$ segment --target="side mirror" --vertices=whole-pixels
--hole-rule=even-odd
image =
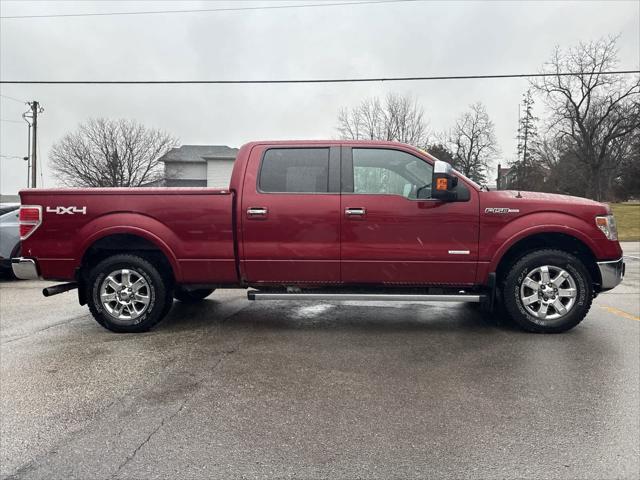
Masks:
[[[453,201],[457,200],[457,191],[456,187],[459,179],[454,175],[452,166],[448,163],[443,161],[437,160],[434,165],[433,172],[431,197],[437,199],[444,201]]]

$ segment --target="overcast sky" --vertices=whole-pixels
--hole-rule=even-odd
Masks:
[[[257,79],[450,75],[526,73],[538,71],[556,45],[567,46],[611,34],[620,34],[619,47],[620,68],[640,69],[640,1],[598,2],[420,2],[253,11],[0,20],[0,78],[5,79]],[[483,101],[494,122],[502,154],[495,163],[508,161],[515,156],[518,105],[528,83],[522,79],[353,84],[287,85],[123,86],[1,86],[1,95],[40,101],[45,110],[39,120],[39,158],[44,167],[43,186],[55,186],[57,182],[46,165],[51,144],[89,117],[130,118],[174,134],[184,144],[222,144],[237,146],[254,139],[336,138],[336,113],[341,107],[355,105],[366,97],[396,92],[414,96],[424,107],[431,132],[445,130],[472,102]],[[321,3],[317,0],[302,2],[33,2],[1,0],[1,15],[161,10],[295,3]],[[26,156],[27,126],[7,120],[19,121],[25,105],[0,97],[0,153],[4,156]],[[26,185],[26,166],[23,160],[1,157],[0,162],[0,192],[11,195]]]

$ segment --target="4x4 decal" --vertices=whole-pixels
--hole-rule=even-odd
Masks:
[[[61,206],[52,207],[46,206],[46,213],[54,213],[58,215],[71,214],[69,215],[78,214],[86,214],[86,206],[81,207],[73,206],[67,206],[69,207]]]

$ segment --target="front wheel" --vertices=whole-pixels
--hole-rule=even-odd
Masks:
[[[89,275],[88,284],[89,291],[87,297],[90,310],[97,322],[109,330],[120,333],[135,333],[147,331],[160,322],[169,310],[172,300],[169,283],[155,266],[142,257],[128,254],[119,254],[107,258],[94,267]]]
[[[503,299],[505,308],[510,318],[521,327],[526,330],[539,333],[557,333],[567,331],[581,322],[589,311],[593,297],[593,288],[591,278],[583,263],[576,257],[564,251],[550,249],[532,252],[525,255],[516,262],[506,276],[503,286]]]

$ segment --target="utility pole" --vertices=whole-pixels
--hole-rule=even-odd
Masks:
[[[27,178],[26,187],[28,188],[30,187],[30,183],[31,177],[30,179],[31,153],[31,124],[28,123],[28,149],[26,158],[27,164]]]
[[[29,103],[31,110],[31,118],[32,122],[31,127],[32,131],[31,142],[31,188],[36,188],[37,184],[37,122],[38,114],[43,112],[45,110],[40,106],[39,102],[34,100],[33,102]]]

